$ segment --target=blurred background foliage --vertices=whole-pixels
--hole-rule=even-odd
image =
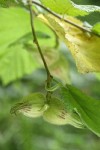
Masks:
[[[88,130],[76,129],[70,126],[56,126],[43,121],[41,118],[33,119],[22,116],[21,115],[13,116],[10,113],[10,109],[15,103],[20,101],[19,99],[24,96],[29,94],[29,93],[38,91],[45,92],[44,87],[45,82],[46,78],[46,74],[41,61],[35,45],[32,45],[32,38],[30,30],[26,27],[29,26],[28,19],[22,25],[22,27],[17,25],[22,24],[19,22],[14,22],[14,16],[6,16],[2,10],[3,17],[0,18],[0,65],[0,119],[0,150],[90,150],[100,150],[100,139],[95,135]],[[86,93],[100,100],[100,76],[93,73],[83,75],[78,73],[75,63],[70,53],[63,43],[60,42],[59,48],[57,44],[59,42],[52,30],[37,20],[35,21],[36,31],[37,35],[45,57],[49,65],[51,71],[57,78],[60,77],[60,80],[68,82],[73,84],[81,89]],[[89,23],[94,24],[99,21],[99,13],[92,13],[91,15],[80,18],[83,20],[87,20]],[[89,4],[100,5],[100,1],[96,0],[72,0],[78,4]],[[9,22],[2,20],[8,17]],[[25,30],[22,29],[26,26]],[[24,52],[29,54],[25,55]],[[24,57],[28,57],[25,60]],[[6,11],[10,10],[3,10]]]

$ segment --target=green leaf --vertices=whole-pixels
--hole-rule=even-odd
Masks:
[[[0,0],[0,7],[6,7],[4,8],[14,5],[16,5],[15,0]]]
[[[37,65],[37,60],[35,56],[35,54],[31,54],[28,50],[31,49],[27,46],[30,45],[34,51],[37,51],[33,43],[31,30],[30,23],[30,19],[29,12],[21,8],[8,8],[10,9],[1,8],[0,11],[0,67],[1,71],[0,72],[0,76],[3,81],[4,84],[8,84],[10,82],[22,77],[26,74],[29,74],[40,66],[41,65]],[[55,36],[52,30],[48,27],[45,24],[41,23],[39,19],[35,19],[35,24],[37,36],[39,40],[39,42],[41,46],[45,44],[45,42],[48,46],[52,47],[55,46]],[[46,33],[43,33],[44,27]],[[34,55],[33,57],[31,56]]]
[[[99,22],[95,24],[92,29],[93,32],[100,36],[100,22]]]
[[[3,48],[5,48],[11,44],[15,44],[24,43],[22,42],[26,43],[26,41],[30,42],[33,44],[30,24],[30,19],[29,12],[28,12],[21,8],[13,8],[5,9],[1,8],[0,11],[0,42],[1,50],[4,51]],[[55,36],[53,32],[47,26],[42,23],[41,23],[39,19],[35,19],[35,24],[36,32],[42,32],[42,34],[45,27],[45,31],[44,33],[48,35],[47,41],[45,41],[45,38],[39,38],[39,41],[42,46],[45,42],[46,42],[48,46],[52,46],[53,47],[55,43]]]
[[[55,45],[56,41],[56,36],[53,30],[51,29],[53,28],[51,28],[44,23],[40,21],[40,19],[36,17],[34,21],[35,30],[36,30],[38,37],[38,39],[40,46],[49,47],[55,47],[56,43]],[[42,33],[42,37],[40,37],[39,33]],[[44,33],[45,35],[43,38]]]
[[[97,79],[100,80],[100,73],[95,73]]]
[[[10,82],[23,77],[23,75],[32,73],[32,71],[33,71],[39,66],[36,62],[36,59],[33,59],[33,57],[30,53],[23,49],[24,48],[20,45],[16,45],[18,46],[8,48],[8,52],[7,50],[6,53],[0,57],[0,76],[2,80],[3,84],[7,85]]]
[[[21,113],[26,116],[31,117],[33,118],[42,116],[42,115],[45,110],[46,109],[47,109],[45,102],[45,96],[43,94],[39,93],[33,93],[29,95],[24,97],[21,101],[22,102],[17,103],[16,105],[12,107],[10,112],[12,113],[10,114],[16,113],[14,114],[18,113]]]
[[[1,49],[0,50],[0,54],[11,44],[27,33],[31,32],[30,24],[29,19],[30,21],[29,14],[29,13],[23,9],[19,8],[8,8],[10,9],[1,8],[0,11],[0,16],[1,14],[0,19],[0,45]]]
[[[44,5],[52,10],[57,13],[61,14],[65,14],[73,16],[82,16],[87,15],[92,12],[97,11],[99,11],[100,13],[100,8],[99,6],[89,5],[78,5],[74,3],[70,0],[52,0],[46,1],[48,0],[41,0],[41,1]]]
[[[12,8],[8,9],[1,9],[0,14],[1,12],[0,23],[0,48],[1,46],[0,51],[0,76],[3,81],[4,84],[7,84],[12,81],[16,79],[21,78],[24,74],[28,74],[32,72],[36,67],[36,63],[34,63],[33,59],[31,54],[30,54],[26,51],[24,51],[22,45],[19,44],[14,46],[11,44],[16,41],[15,40],[19,38],[31,30],[30,28],[29,17],[28,13],[22,9],[18,8],[14,9],[15,8]]]
[[[0,7],[4,7],[5,8],[14,6],[12,7],[16,6],[19,6],[20,5],[21,7],[22,3],[23,5],[22,0],[0,0]]]
[[[57,18],[52,15],[48,15],[42,16],[44,15],[39,15],[38,17],[54,30],[57,34],[65,43],[71,52],[76,62],[77,68],[78,66],[78,71],[82,73],[95,72],[99,72],[100,70],[100,39],[99,37],[92,34],[90,34],[84,31],[84,32],[78,28],[73,25],[70,24],[65,22],[62,20]],[[65,17],[70,21],[83,27],[83,23],[79,20],[70,16]]]
[[[70,85],[65,86],[67,87],[62,87],[62,92],[61,92],[65,105],[68,110],[74,110],[80,117],[84,125],[97,135],[100,137],[100,100],[96,100],[92,98],[81,92],[81,91],[74,87]]]

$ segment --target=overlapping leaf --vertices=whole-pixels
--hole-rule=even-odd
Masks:
[[[77,68],[78,66],[78,71],[82,73],[93,72],[100,71],[100,38],[94,35],[91,35],[87,33],[86,32],[79,29],[74,26],[69,24],[70,23],[66,23],[62,20],[58,19],[55,17],[51,15],[47,15],[45,16],[41,15],[38,17],[51,27],[57,34],[65,43],[68,47],[72,54],[76,62]],[[83,23],[80,21],[72,17],[67,16],[67,19],[71,21],[80,26],[83,26]]]
[[[30,24],[29,19],[29,14],[27,12],[20,8],[13,8],[5,9],[1,8],[0,11],[0,55],[2,50],[3,52],[4,50],[5,49],[11,44],[27,33],[31,32]]]
[[[31,35],[30,20],[29,13],[23,9],[19,8],[8,8],[10,9],[1,8],[0,11],[0,71],[0,76],[4,83],[6,84],[18,78],[21,78],[24,74],[28,74],[30,73],[40,65],[36,65],[37,63],[36,64],[37,61],[32,54],[27,51],[26,50],[26,49],[29,50],[29,47],[26,46],[29,44],[31,44],[33,48],[32,33]],[[39,42],[41,46],[45,44],[46,41],[47,45],[52,47],[55,46],[55,36],[53,32],[45,25],[38,20],[36,20],[35,23],[36,31],[38,39],[39,37]],[[43,33],[43,29],[45,28],[46,33]]]
[[[20,78],[23,77],[24,74],[28,74],[33,73],[31,72],[39,66],[36,62],[36,59],[33,58],[31,54],[22,48],[21,45],[17,46],[13,47],[10,47],[6,53],[6,54],[3,55],[0,59],[0,76],[4,84],[7,84],[12,81]]]
[[[70,111],[73,110],[73,112],[76,112],[80,117],[84,125],[97,135],[100,137],[100,108],[99,110],[100,106],[100,100],[96,100],[92,98],[81,92],[81,91],[74,87],[70,85],[66,85],[68,86],[62,88],[62,92],[61,93],[63,98],[62,99],[64,100],[66,108]]]
[[[0,0],[0,7],[2,7],[6,8],[12,6],[10,7],[15,6],[19,6],[19,4],[22,5],[22,3],[23,5],[22,0]]]
[[[0,71],[0,76],[5,84],[9,83],[11,81],[23,76],[24,74],[32,72],[33,69],[35,65],[32,61],[32,56],[25,51],[24,52],[22,46],[18,44],[17,46],[11,46],[12,44],[13,43],[19,38],[30,31],[31,31],[29,21],[28,13],[19,8],[15,9],[13,8],[9,8],[11,9],[1,9],[0,12],[1,15],[0,20]],[[29,70],[28,68],[29,66]]]
[[[65,14],[74,16],[78,16],[78,15],[82,16],[87,15],[92,12],[97,11],[99,11],[100,13],[100,8],[99,6],[89,5],[78,5],[74,3],[70,0],[47,0],[49,1],[45,0],[41,0],[41,1],[44,5],[52,10],[57,13],[61,14]]]
[[[52,75],[57,78],[59,79],[64,83],[70,83],[69,67],[68,62],[66,58],[67,57],[64,57],[63,53],[56,50],[57,49],[52,49],[48,47],[43,48],[43,52],[42,50],[45,59],[49,67],[49,69]],[[38,53],[35,51],[32,52],[34,57],[37,58],[37,62],[38,62],[40,67],[43,67],[43,63],[40,57],[39,53]]]
[[[59,79],[64,83],[70,83],[70,82],[69,67],[68,62],[66,58],[66,56],[65,58],[61,52],[59,58],[56,62],[55,60],[55,63],[54,63],[50,66],[50,70],[52,74],[53,75],[57,78]]]

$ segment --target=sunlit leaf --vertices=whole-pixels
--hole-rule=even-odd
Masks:
[[[5,9],[1,8],[0,13],[1,17],[0,15],[0,44],[1,48],[2,46],[6,47],[10,44],[16,44],[20,42],[23,44],[23,42],[31,42],[32,44],[32,37],[30,23],[30,17],[28,12],[21,8],[13,8]],[[42,32],[43,34],[43,30],[45,27],[45,31],[44,34],[48,35],[47,41],[46,42],[48,46],[51,44],[51,46],[54,46],[55,41],[55,37],[53,33],[47,26],[42,23],[37,19],[36,18],[35,23],[36,32]],[[42,42],[42,46],[45,42],[45,38],[41,37],[43,38],[40,38],[40,45]],[[25,40],[26,38],[26,41]]]
[[[39,18],[51,27],[57,34],[65,43],[68,47],[72,54],[76,62],[77,68],[78,66],[78,71],[82,73],[93,72],[100,71],[100,38],[92,34],[91,36],[89,33],[88,33],[79,29],[74,26],[69,24],[70,23],[66,23],[62,20],[58,19],[55,17],[51,15],[45,15],[47,16],[40,15]],[[81,26],[83,26],[83,23],[80,21],[74,18],[67,16],[67,19]]]
[[[27,33],[31,32],[30,24],[29,19],[29,13],[23,9],[19,8],[13,8],[5,9],[1,8],[0,11],[0,45],[1,49],[0,50],[0,55],[2,51],[3,53],[5,48],[6,49],[9,45],[10,45],[16,41],[21,37],[25,35]]]
[[[0,0],[0,7],[4,7],[5,8],[15,6],[19,6],[20,4],[20,7],[23,3],[23,1],[21,0]]]
[[[62,88],[62,93],[61,91],[62,97],[63,101],[64,100],[66,107],[69,111],[73,110],[75,112],[79,115],[84,125],[97,135],[100,136],[100,108],[99,110],[100,106],[100,100],[96,100],[92,98],[81,92],[81,91],[74,87],[70,85],[66,85],[68,86]]]
[[[19,46],[14,47],[10,47],[6,53],[7,54],[2,55],[0,58],[0,76],[4,84],[8,84],[10,82],[23,77],[23,75],[32,73],[32,71],[33,71],[39,66],[36,61],[36,58],[35,61],[31,54],[22,48],[20,44]]]
[[[0,7],[5,7],[6,8],[7,7],[16,5],[16,4],[15,0],[0,0]]]
[[[45,44],[45,47],[55,47],[56,43],[56,37],[52,29],[50,29],[47,25],[42,22],[37,18],[35,18],[34,22],[36,33],[37,31],[38,39],[40,46],[44,46]],[[41,37],[40,38],[40,33],[43,33],[41,35],[43,36]]]
[[[41,1],[44,5],[52,10],[57,13],[61,14],[65,14],[74,16],[78,16],[78,15],[82,16],[87,15],[92,12],[97,11],[99,11],[100,13],[100,8],[99,6],[89,5],[78,5],[74,3],[70,0],[48,0],[50,1],[45,0],[41,0]]]
[[[100,22],[97,23],[93,26],[92,31],[100,36]]]
[[[30,24],[30,17],[28,12],[21,8],[8,8],[10,9],[1,8],[0,11],[0,66],[1,70],[0,72],[0,76],[3,81],[4,84],[6,84],[17,79],[22,77],[26,74],[28,74],[32,73],[32,71],[38,67],[36,57],[31,54],[28,50],[31,49],[27,46],[30,45],[34,50],[33,38],[32,36]],[[55,36],[53,32],[51,29],[42,23],[37,19],[36,18],[35,23],[37,37],[41,46],[45,44],[45,41],[47,45],[52,47],[55,46]],[[43,33],[43,29],[45,28],[45,33]],[[38,52],[36,48],[35,49]]]

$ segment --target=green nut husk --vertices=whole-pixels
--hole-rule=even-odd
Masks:
[[[75,126],[73,127],[82,128],[83,126],[83,125],[80,120],[79,117],[80,116],[76,116],[78,115],[73,113],[67,112],[67,109],[66,111],[65,106],[62,100],[57,99],[59,98],[53,97],[52,97],[49,103],[49,107],[44,111],[43,116],[44,120],[45,120],[50,123],[57,125],[62,125],[69,124]]]
[[[34,93],[32,94],[31,94],[27,96],[22,99],[22,102],[18,103],[13,107],[12,106],[11,111],[12,115],[13,113],[17,114],[15,113],[21,113],[26,116],[30,117],[34,117],[32,118],[42,116],[43,112],[47,109],[47,106],[45,102],[45,96],[43,94],[39,93]]]

